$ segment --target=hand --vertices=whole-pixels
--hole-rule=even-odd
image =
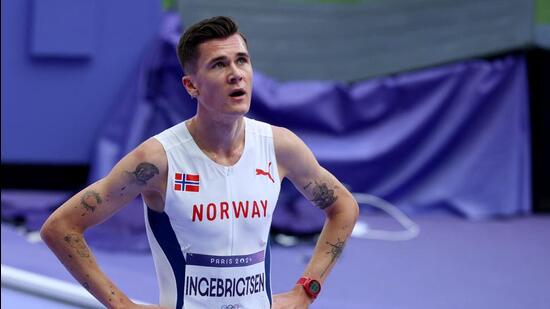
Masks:
[[[274,295],[272,309],[307,309],[311,303],[311,299],[307,295],[301,286],[296,286],[294,289],[288,292]]]

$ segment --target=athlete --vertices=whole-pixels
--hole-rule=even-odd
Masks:
[[[89,186],[68,200],[48,218],[41,230],[42,238],[76,279],[107,308],[308,308],[320,292],[321,287],[341,253],[358,216],[358,206],[352,196],[338,180],[320,165],[306,145],[292,131],[244,117],[251,105],[253,71],[245,37],[229,17],[213,17],[191,26],[182,36],[178,45],[178,57],[186,75],[182,77],[182,85],[198,103],[195,116],[147,140],[120,160],[106,177]],[[153,254],[160,291],[159,306],[146,306],[133,303],[100,269],[83,237],[85,230],[107,219],[139,195],[143,197],[148,238]],[[300,192],[326,213],[326,221],[311,258],[301,277],[288,292],[271,296],[268,237],[273,212],[279,193],[281,180],[286,177],[291,180]]]

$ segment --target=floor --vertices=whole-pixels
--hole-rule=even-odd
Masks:
[[[421,309],[428,308],[511,309],[516,308],[547,309],[550,301],[550,216],[532,216],[503,220],[477,221],[473,222],[447,215],[424,215],[412,218],[420,228],[419,236],[409,241],[388,241],[353,238],[349,240],[339,262],[324,285],[322,293],[311,308],[391,308]],[[158,299],[157,283],[150,254],[118,253],[96,250],[95,255],[104,270],[131,298],[154,304]],[[8,224],[2,224],[1,231],[2,264],[70,282],[75,282],[50,251],[40,241],[29,242],[24,234]],[[312,242],[303,242],[290,247],[272,245],[272,285],[274,293],[282,292],[291,288],[305,266],[312,250]],[[2,285],[1,308],[40,308],[63,309],[71,306],[10,289]],[[371,227],[396,230],[397,226],[389,217],[379,214],[360,218]]]

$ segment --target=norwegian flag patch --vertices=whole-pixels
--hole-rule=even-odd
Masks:
[[[199,192],[199,176],[200,175],[196,174],[175,173],[174,186],[174,190],[176,191]]]

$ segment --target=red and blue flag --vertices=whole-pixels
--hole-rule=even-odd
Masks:
[[[176,191],[199,192],[199,176],[200,175],[196,174],[175,173],[174,191],[175,190]]]

